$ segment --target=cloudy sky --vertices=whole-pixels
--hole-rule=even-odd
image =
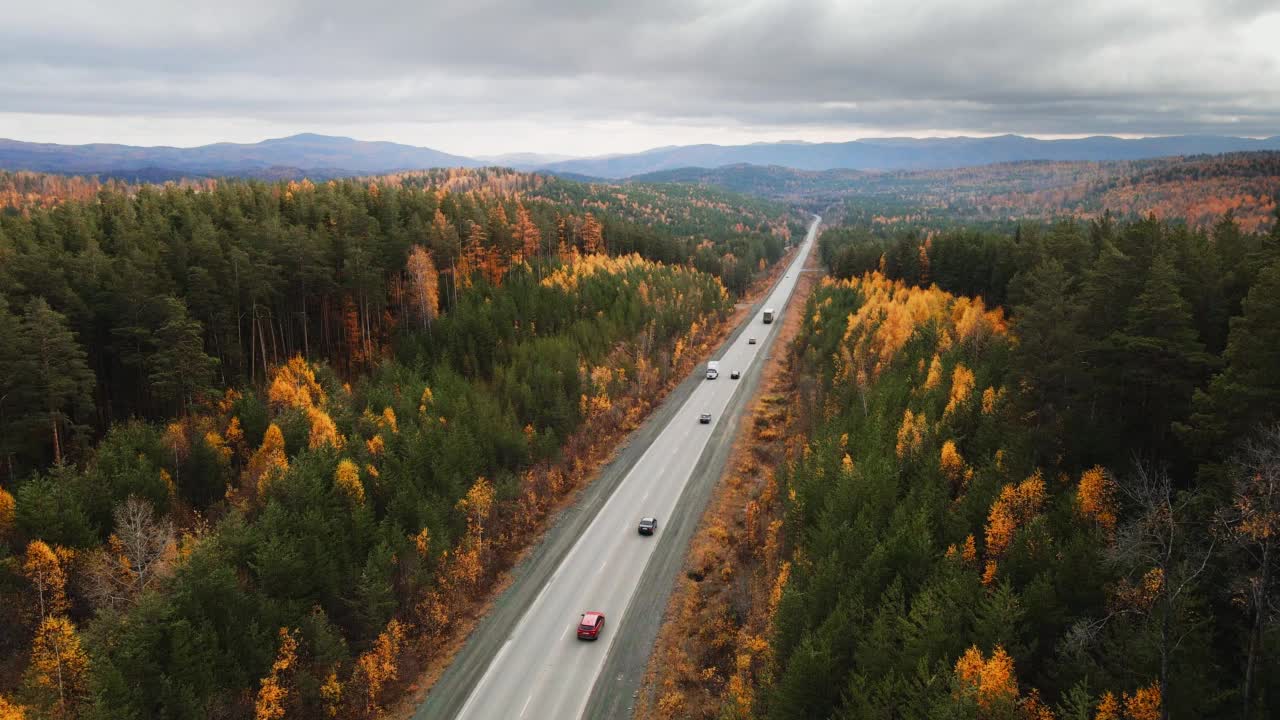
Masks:
[[[194,145],[223,140],[247,142],[306,131],[393,140],[471,155],[524,151],[583,155],[698,142],[736,143],[787,139],[844,140],[873,136],[1019,133],[1046,137],[1091,134],[1147,135],[1201,133],[1265,136],[1280,134],[1280,0],[392,0],[165,0],[59,0],[14,3],[0,27],[0,137],[48,142]]]

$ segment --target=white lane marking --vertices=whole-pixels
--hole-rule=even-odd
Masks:
[[[524,717],[531,702],[534,696],[533,694],[530,694],[523,707],[521,711],[520,716],[522,718]]]
[[[603,572],[608,563],[607,559],[606,561],[602,563],[602,564],[597,572],[597,574]]]

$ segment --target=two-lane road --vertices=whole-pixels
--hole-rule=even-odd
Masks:
[[[734,369],[747,375],[781,320],[765,325],[758,311],[721,355],[719,379],[701,381],[681,404],[578,537],[501,644],[455,716],[462,719],[573,719],[580,718],[635,593],[651,589],[637,586],[652,555],[664,540],[665,519],[671,517],[688,481],[730,402],[743,383],[729,377]],[[783,311],[814,243],[819,220],[815,219],[792,263],[762,306]],[[586,642],[576,639],[576,625],[581,613],[590,610],[602,611],[608,619],[598,641]],[[456,711],[432,693],[416,718],[445,718]],[[650,537],[638,535],[637,524],[642,516],[655,516],[660,523],[656,534]],[[701,412],[712,413],[712,424],[699,424],[698,417]],[[661,551],[683,554],[685,549],[667,544]],[[454,683],[467,682],[466,678],[449,678]]]

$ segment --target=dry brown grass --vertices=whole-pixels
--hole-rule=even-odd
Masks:
[[[767,366],[750,410],[752,420],[741,424],[723,476],[700,522],[687,554],[684,571],[672,595],[636,703],[634,718],[719,718],[727,705],[734,705],[742,715],[750,712],[755,687],[769,665],[769,648],[765,638],[770,620],[770,599],[780,572],[781,510],[773,470],[788,454],[788,441],[801,419],[791,416],[789,398],[794,390],[791,357]],[[801,276],[790,313],[784,318],[781,334],[772,347],[775,354],[787,353],[804,320],[800,311],[817,281],[817,273],[807,272]],[[806,269],[816,269],[817,259],[812,256]]]

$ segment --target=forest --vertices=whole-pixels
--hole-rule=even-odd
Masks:
[[[1065,216],[1090,221],[1109,211],[1118,219],[1141,219],[1153,213],[1160,219],[1185,223],[1201,229],[1210,227],[1229,210],[1244,231],[1253,232],[1269,228],[1280,190],[1280,153],[1261,151],[1106,162],[1030,161],[941,170],[862,172],[854,170],[801,171],[789,168],[737,165],[713,169],[693,168],[655,173],[635,179],[696,183],[794,203],[821,213],[830,220],[843,217],[848,224],[882,225],[890,229],[944,229],[952,227],[1011,227],[1020,220],[1051,221]]]
[[[540,520],[587,479],[595,462],[689,369],[745,285],[780,258],[803,218],[774,205],[716,191],[609,188],[491,169],[438,171],[322,183],[241,181],[143,187],[21,178],[29,202],[0,213],[0,453],[0,718],[378,718],[464,624],[495,579],[537,532]]]
[[[821,254],[831,273],[810,296],[791,357],[796,382],[780,433],[796,435],[785,460],[747,503],[741,522],[714,530],[738,552],[722,558],[727,602],[680,609],[717,630],[680,681],[669,681],[659,707],[683,707],[704,688],[721,701],[691,717],[1073,719],[1268,718],[1280,708],[1280,634],[1276,544],[1280,534],[1280,222],[1264,232],[1243,232],[1228,213],[1207,232],[1156,219],[1023,224],[1009,233],[975,229],[894,232],[870,225],[829,228],[821,238]]]

